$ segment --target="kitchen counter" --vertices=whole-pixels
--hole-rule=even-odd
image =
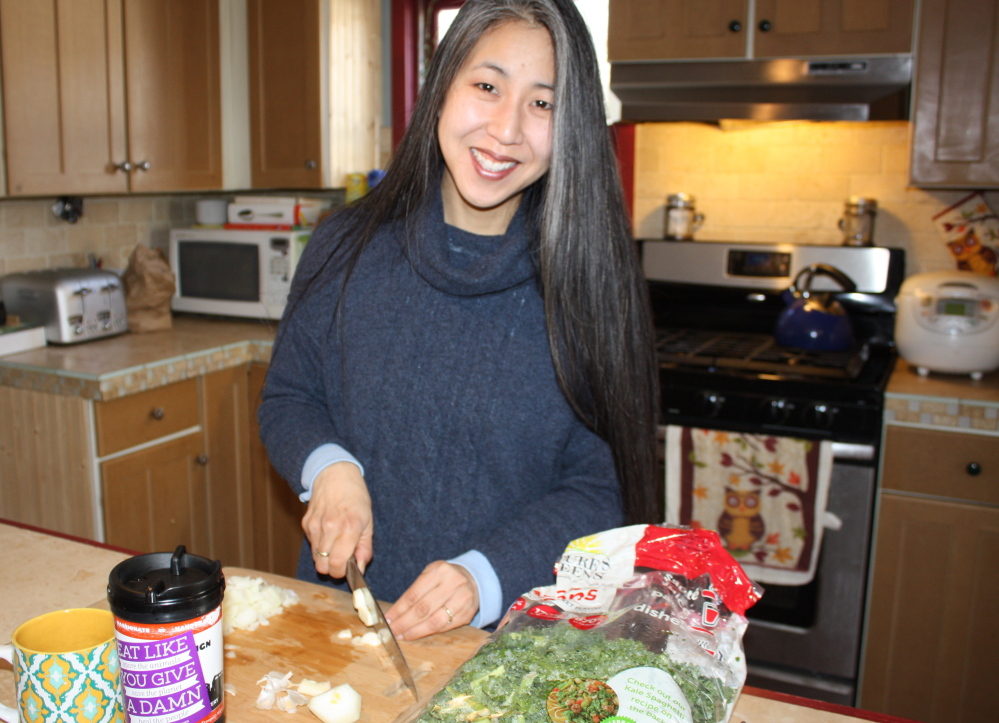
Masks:
[[[0,385],[99,400],[107,400],[252,361],[268,362],[278,322],[230,320],[192,315],[175,315],[171,330],[139,334],[130,333],[73,345],[51,345],[38,349],[0,357]]]
[[[931,373],[926,377],[920,376],[912,366],[900,358],[887,386],[885,404],[885,422],[892,423],[988,434],[999,434],[999,372],[993,372],[976,381],[967,375]]]
[[[345,649],[319,648],[314,641],[324,641],[344,627],[358,627],[348,594],[313,584],[274,575],[235,569],[226,573],[258,575],[275,584],[297,590],[303,602],[272,619],[271,624],[254,632],[236,631],[227,638],[226,682],[236,685],[236,695],[226,697],[228,718],[235,721],[289,721],[287,712],[257,710],[253,705],[257,692],[255,680],[271,670],[294,671],[294,678],[330,679],[335,684],[349,682],[360,690],[365,701],[361,722],[389,723],[412,702],[407,694],[382,687],[395,676],[390,661],[376,649],[372,652]],[[68,607],[95,606],[106,607],[105,588],[110,568],[130,555],[124,551],[10,523],[0,520],[0,578],[3,582],[4,601],[0,609],[0,641],[6,642],[18,624],[36,615]],[[740,696],[731,719],[734,723],[847,723],[864,720],[886,723],[906,723],[900,719],[746,687]],[[483,632],[467,627],[418,641],[401,643],[423,692],[444,679],[486,639]],[[9,664],[0,661],[0,703],[13,705],[13,675]],[[319,670],[308,666],[318,664],[320,658],[340,661],[341,667]],[[309,632],[303,645],[294,635]],[[305,721],[315,720],[310,713],[302,710]]]

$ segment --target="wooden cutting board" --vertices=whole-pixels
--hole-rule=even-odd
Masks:
[[[358,646],[336,636],[338,632],[349,628],[355,637],[369,630],[359,620],[348,593],[286,577],[239,568],[224,568],[225,576],[262,577],[266,582],[298,592],[300,603],[271,618],[268,625],[253,631],[236,630],[226,637],[225,682],[236,687],[235,695],[226,695],[226,718],[232,722],[281,721],[288,723],[305,723],[318,720],[305,708],[293,715],[277,710],[263,711],[253,705],[261,689],[256,682],[269,672],[292,673],[292,681],[298,682],[303,678],[330,682],[333,686],[348,683],[363,696],[361,721],[367,723],[389,723],[416,702],[403,684],[391,660],[381,647]],[[423,701],[452,676],[455,669],[472,655],[487,636],[480,629],[465,627],[414,642],[400,641],[400,647],[413,673],[420,696]]]

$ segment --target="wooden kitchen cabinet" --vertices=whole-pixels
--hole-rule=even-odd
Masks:
[[[106,543],[146,552],[164,550],[183,543],[192,551],[230,565],[253,565],[253,555],[247,365],[239,365],[95,405],[98,455],[112,458],[101,462],[101,481]],[[134,448],[118,458],[113,454]]]
[[[921,0],[918,47],[915,64],[910,181],[916,187],[963,188],[999,188],[999,73],[994,72],[999,65],[999,5],[978,0]]]
[[[995,640],[999,637],[999,618],[994,614],[999,592],[999,448],[995,436],[887,425],[867,628],[860,708],[932,723],[954,723],[993,720],[995,707],[991,691]]]
[[[253,188],[344,188],[347,173],[366,172],[378,166],[380,152],[381,84],[381,3],[364,0],[247,0],[247,14],[251,176]]]
[[[714,0],[610,0],[608,53],[611,61],[805,57],[906,53],[911,51],[915,0]]]
[[[168,191],[222,188],[222,177],[218,0],[74,0],[70,2],[38,2],[34,0],[0,0],[0,28],[8,194],[16,196]]]
[[[210,535],[208,521],[205,512],[207,496],[202,436],[195,432],[100,464],[104,518],[105,540],[108,544],[143,553],[171,551],[183,543],[190,552],[216,559],[209,543]]]
[[[253,557],[256,568],[284,575],[294,577],[303,536],[301,521],[307,508],[306,504],[301,502],[269,462],[266,451],[260,438],[256,412],[258,408],[268,365],[255,363],[250,365],[248,390],[250,414],[251,472],[251,490],[253,501]]]
[[[250,102],[251,112],[251,172],[253,187],[300,188],[322,188],[326,164],[323,153],[320,56],[321,17],[320,0],[250,0],[247,9]]]

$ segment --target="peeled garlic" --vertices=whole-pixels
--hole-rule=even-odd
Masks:
[[[360,718],[361,706],[361,696],[348,684],[342,684],[312,698],[307,707],[324,723],[352,723]]]
[[[358,613],[360,619],[363,624],[369,627],[373,626],[378,619],[377,612],[376,603],[368,587],[363,587],[353,591],[353,604]]]

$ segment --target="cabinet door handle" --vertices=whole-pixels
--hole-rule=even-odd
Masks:
[[[314,160],[310,159],[305,162],[305,168],[308,170],[316,170],[318,163]]]
[[[742,31],[742,25],[740,21],[736,20],[732,20],[728,26],[729,31],[735,33]]]
[[[151,163],[145,160],[139,162],[135,165],[135,169],[143,171],[149,171],[151,167]]]
[[[127,160],[116,165],[115,168],[120,171],[127,173],[131,172],[133,168],[132,164]]]
[[[201,453],[196,459],[197,463],[202,466],[206,466],[209,460],[207,456]]]
[[[760,21],[758,27],[761,32],[769,32],[772,28],[772,23],[768,20],[764,19]]]
[[[150,415],[153,419],[158,420],[162,420],[165,415],[164,409],[160,407],[156,407],[151,411]]]
[[[967,465],[966,470],[967,473],[972,476],[977,476],[981,473],[982,469],[980,464],[976,462],[972,462]]]

